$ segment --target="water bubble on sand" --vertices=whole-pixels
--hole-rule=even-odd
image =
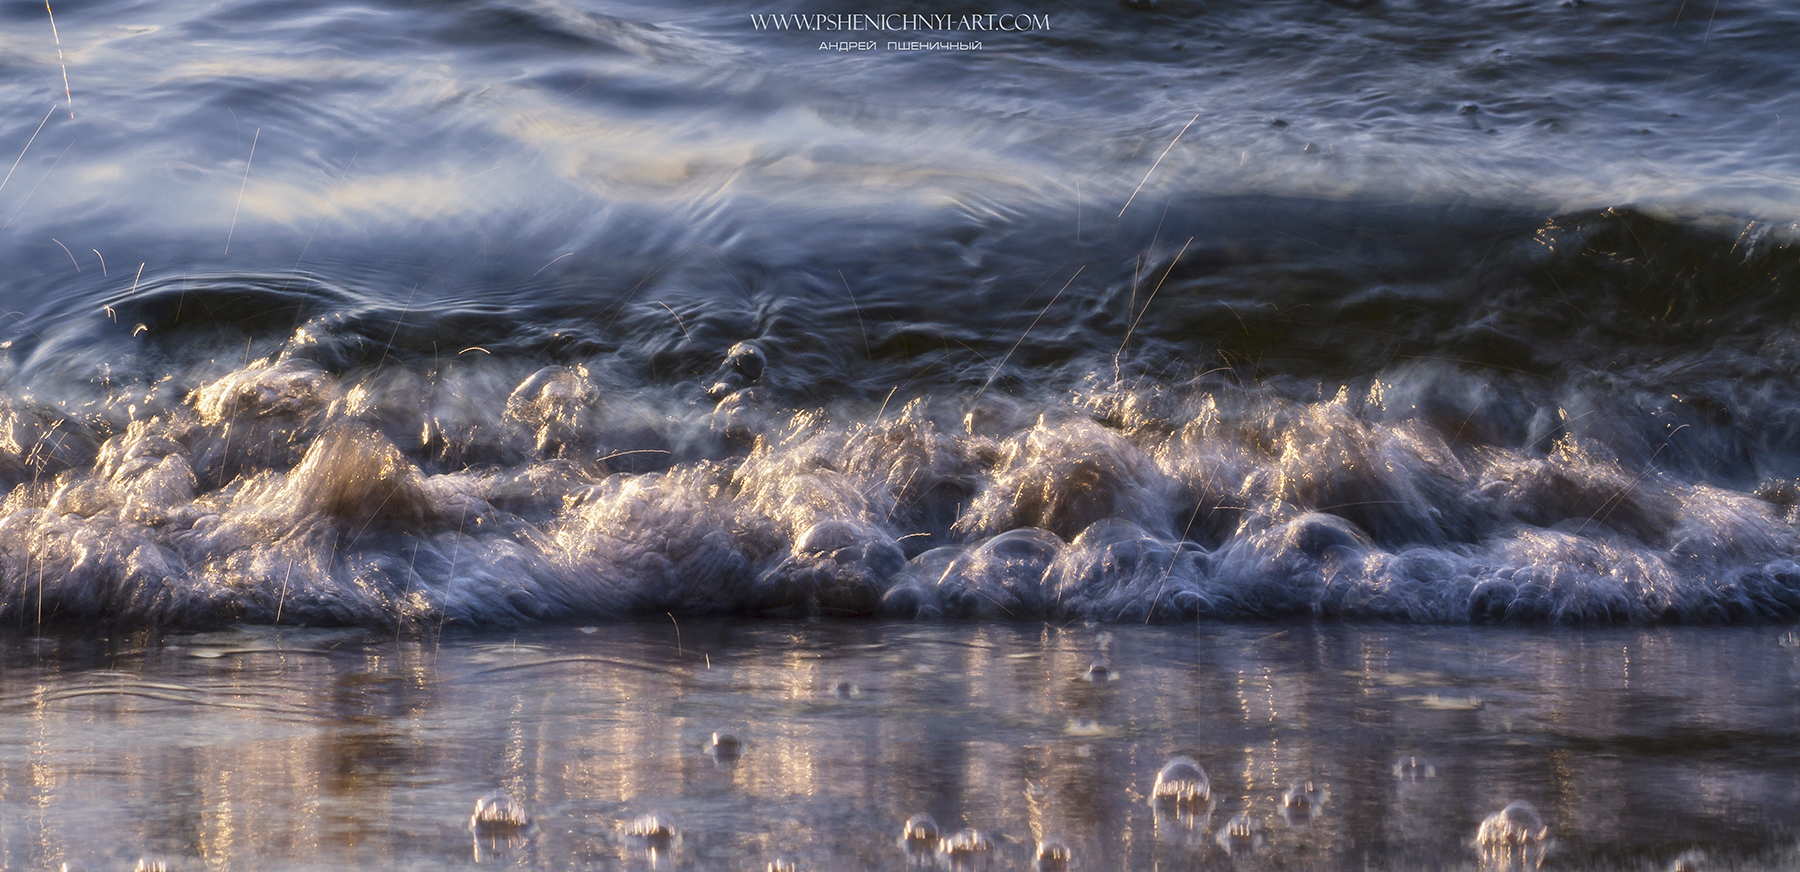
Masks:
[[[917,855],[935,851],[940,840],[940,829],[934,818],[925,812],[914,815],[905,822],[900,838],[901,847],[910,855]]]
[[[1229,819],[1220,829],[1216,835],[1216,841],[1229,855],[1238,856],[1260,850],[1266,842],[1260,823],[1246,812],[1239,812]]]
[[[1034,857],[1034,872],[1068,872],[1072,865],[1073,857],[1070,848],[1058,837],[1051,835],[1039,840]]]
[[[1515,801],[1482,821],[1474,844],[1480,850],[1484,866],[1490,869],[1507,871],[1536,869],[1541,865],[1551,841],[1549,829],[1532,805],[1525,801]]]
[[[1193,811],[1211,804],[1210,783],[1203,769],[1194,759],[1183,756],[1179,756],[1169,760],[1157,774],[1150,799],[1154,805],[1175,809],[1179,811]]]
[[[963,867],[979,864],[991,859],[994,852],[993,842],[987,835],[973,828],[965,828],[939,842],[939,852],[953,867]]]
[[[1329,796],[1323,786],[1311,781],[1293,783],[1282,798],[1282,814],[1285,821],[1291,826],[1298,828],[1310,824],[1321,813],[1321,808]]]
[[[649,853],[653,858],[670,852],[679,840],[679,833],[668,817],[659,811],[651,811],[631,821],[626,830],[627,837],[633,844]]]
[[[1482,822],[1476,841],[1483,847],[1501,845],[1520,845],[1544,842],[1549,836],[1548,827],[1544,824],[1534,807],[1528,802],[1520,800],[1510,803],[1501,811],[1490,816]]]
[[[532,818],[521,803],[508,794],[497,791],[480,798],[476,803],[468,827],[479,834],[499,836],[518,833],[532,826]]]
[[[705,746],[705,753],[712,758],[715,762],[723,764],[735,762],[741,755],[743,748],[742,739],[735,733],[726,729],[712,732]]]
[[[1065,727],[1064,731],[1067,735],[1086,738],[1111,736],[1119,732],[1114,728],[1108,727],[1089,717],[1079,717],[1070,720]]]
[[[1666,868],[1666,872],[1699,872],[1706,868],[1706,854],[1702,851],[1696,849],[1682,852],[1674,858]]]
[[[1434,765],[1422,758],[1415,756],[1405,756],[1398,759],[1392,768],[1393,775],[1398,779],[1404,782],[1413,783],[1436,777],[1437,773]]]

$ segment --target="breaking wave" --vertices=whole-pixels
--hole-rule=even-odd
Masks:
[[[865,287],[857,301],[650,295],[528,309],[454,305],[413,313],[359,289],[288,277],[155,278],[95,311],[44,321],[6,343],[0,394],[0,619],[15,625],[74,619],[182,625],[234,622],[487,625],[666,612],[1144,621],[1314,616],[1432,622],[1633,623],[1788,619],[1800,614],[1800,351],[1795,249],[1781,239],[1700,229],[1619,209],[1561,217],[1503,240],[1489,260],[1320,277],[1315,266],[1204,244],[1094,270],[1009,318],[947,304],[923,315],[902,288]]]

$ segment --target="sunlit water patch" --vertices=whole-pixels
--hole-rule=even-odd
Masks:
[[[1663,869],[1685,857],[1715,869],[1781,869],[1794,860],[1796,682],[1800,665],[1773,629],[1545,631],[1284,624],[1139,627],[679,621],[536,629],[517,635],[388,639],[358,631],[242,629],[192,636],[43,636],[7,640],[0,719],[0,869],[128,868],[141,857],[174,869],[304,870],[341,868],[774,869],[1058,868],[1098,870],[1268,868],[1349,869]],[[1113,681],[1084,677],[1096,655],[1116,666]],[[737,741],[730,754],[718,751],[721,730]]]

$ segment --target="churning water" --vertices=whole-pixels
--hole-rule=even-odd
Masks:
[[[1800,215],[1800,9],[1783,2],[1184,0],[1021,10],[1013,30],[796,30],[938,22],[908,3],[856,20],[813,6],[672,2],[645,9],[603,2],[97,2],[3,7],[0,142],[20,156],[1,191],[0,619],[14,626],[102,618],[130,623],[515,624],[619,615],[781,613],[1131,621],[1319,615],[1429,622],[1632,623],[1789,619],[1800,609],[1800,348],[1795,221]]]
[[[1069,868],[1083,869],[1778,868],[1796,863],[1796,638],[1768,625],[1800,613],[1800,6],[1785,0],[1188,0],[849,9],[809,0],[338,0],[9,0],[0,4],[0,730],[0,868],[434,869],[481,861],[544,869]],[[470,822],[480,797],[495,817],[530,814],[531,827]]]

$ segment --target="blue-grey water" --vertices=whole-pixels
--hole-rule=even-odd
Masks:
[[[1186,0],[856,9],[788,0],[373,2],[7,0],[0,16],[0,870],[73,869],[646,868],[748,869],[1035,868],[1040,839],[1059,838],[1078,869],[1764,869],[1798,864],[1794,622],[1800,611],[1800,7],[1783,0]],[[903,851],[900,826],[913,813],[988,833],[992,852]],[[1156,806],[1157,771],[1182,756],[1210,774],[1210,802]],[[475,800],[498,789],[537,818],[524,833],[470,832]],[[743,738],[735,764],[701,752],[721,728]],[[676,828],[669,845],[630,830],[654,811]]]
[[[1431,622],[1626,624],[1792,619],[1800,607],[1800,392],[1796,333],[1800,9],[1783,2],[1164,2],[946,11],[904,4],[861,19],[806,5],[485,1],[446,3],[7,3],[0,59],[0,145],[18,158],[1,190],[0,618],[18,627],[63,620],[194,626],[249,623],[502,625],[640,614],[838,614],[1128,621],[1309,615]],[[795,29],[932,23],[947,13],[1014,14],[1012,30]]]

